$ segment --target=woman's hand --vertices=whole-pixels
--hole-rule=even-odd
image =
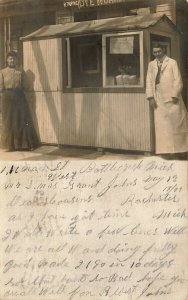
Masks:
[[[174,104],[177,104],[178,100],[178,98],[176,97],[172,97],[172,100]]]
[[[150,98],[149,101],[152,108],[155,109],[157,108],[157,103],[154,98]]]

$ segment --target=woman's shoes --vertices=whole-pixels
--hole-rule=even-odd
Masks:
[[[7,152],[12,152],[16,151],[15,148],[10,148],[5,151]]]
[[[12,148],[5,150],[7,152],[12,152],[19,151],[17,152],[26,151],[32,151],[36,149],[33,147],[29,147],[31,148],[16,148],[18,149]]]

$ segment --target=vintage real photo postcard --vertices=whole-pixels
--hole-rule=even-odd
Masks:
[[[1,300],[154,300],[188,300],[188,236],[187,225],[188,219],[187,204],[188,194],[187,185],[188,121],[187,117],[188,57],[188,1],[182,0],[0,0],[0,291]]]

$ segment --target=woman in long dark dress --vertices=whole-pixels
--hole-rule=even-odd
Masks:
[[[17,56],[16,52],[12,51],[7,54],[7,67],[0,72],[0,89],[2,93],[2,126],[1,143],[1,147],[9,151],[24,150],[32,150],[37,147],[38,143],[38,139],[33,125],[32,118],[30,113],[28,104],[25,97],[23,90],[23,73],[16,69]]]

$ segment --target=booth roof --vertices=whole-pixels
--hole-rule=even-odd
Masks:
[[[65,36],[85,34],[94,33],[98,33],[114,31],[139,30],[147,28],[156,24],[160,20],[165,18],[169,22],[172,24],[170,25],[176,27],[169,18],[165,15],[161,15],[157,14],[139,15],[129,16],[113,18],[103,19],[88,21],[70,23],[54,25],[50,25],[44,26],[38,30],[26,36],[21,38],[21,40],[41,39],[45,38],[61,36]]]

